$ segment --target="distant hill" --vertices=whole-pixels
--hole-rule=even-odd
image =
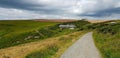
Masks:
[[[66,19],[37,19],[33,21],[45,22],[71,22],[76,21],[78,20]]]
[[[77,21],[79,20],[71,19],[37,19],[33,21],[44,22],[70,22]],[[112,21],[110,20],[86,20],[92,23],[96,23],[105,22]]]

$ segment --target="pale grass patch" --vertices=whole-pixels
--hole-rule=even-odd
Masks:
[[[0,58],[6,57],[15,58],[23,58],[28,54],[34,51],[39,50],[44,48],[48,45],[53,44],[55,44],[55,42],[58,42],[54,39],[47,39],[47,40],[35,42],[25,44],[17,46],[4,49],[1,49],[0,52]]]

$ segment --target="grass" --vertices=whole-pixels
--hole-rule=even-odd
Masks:
[[[76,32],[68,35],[62,36],[61,36],[55,40],[57,40],[57,42],[55,44],[51,45],[48,46],[38,51],[35,51],[25,56],[27,57],[24,58],[60,58],[60,54],[61,56],[63,52],[64,53],[65,50],[70,46],[77,40],[79,39],[79,37],[85,33],[87,32],[84,31],[82,32]]]
[[[89,31],[79,31],[81,32],[77,32],[69,35],[70,36],[65,36],[61,37],[58,39],[61,43],[60,42],[60,47],[58,51],[59,52],[55,52],[57,53],[50,58],[60,58],[61,55],[74,43],[79,39],[80,39],[81,36],[88,32]]]
[[[4,55],[1,57],[10,57],[17,58],[15,57],[22,58],[25,56],[28,58],[38,58],[36,57],[41,58],[41,57],[48,58],[52,57],[56,58],[55,57],[59,58],[62,53],[73,43],[77,40],[79,36],[85,33],[85,31],[83,31],[79,32],[81,27],[79,26],[83,26],[90,23],[86,21],[80,21],[82,20],[75,22],[60,23],[58,24],[59,23],[45,22],[36,22],[28,20],[21,21],[17,20],[19,21],[15,20],[17,21],[0,21],[0,23],[1,27],[0,25],[1,30],[0,37],[0,47],[1,51],[0,55]],[[59,24],[74,24],[78,27],[77,28],[73,30],[67,29],[69,28],[63,29],[58,28]],[[51,39],[49,41],[49,38],[53,38]],[[61,35],[66,35],[64,36]],[[32,43],[33,42],[35,43]],[[54,45],[55,44],[57,45]],[[12,47],[13,46],[15,47]],[[41,56],[42,55],[44,56]]]
[[[95,30],[93,35],[96,46],[97,46],[101,53],[103,58],[120,58],[120,24],[118,20],[117,22],[119,23],[115,24],[110,25],[112,24],[108,24],[109,22],[106,23],[109,25],[101,26],[101,28],[97,28],[97,30]]]
[[[64,52],[64,51],[76,41],[78,40],[80,36],[84,35],[87,31],[80,31],[78,32],[74,32],[69,34],[63,35],[57,37],[47,38],[48,39],[33,42],[20,45],[16,46],[3,49],[0,50],[0,56],[1,54],[0,58],[2,58],[4,56],[15,58],[21,58],[30,57],[30,56],[34,58],[35,58],[35,57],[31,55],[35,55],[36,57],[36,55],[40,58],[41,53],[46,55],[42,56],[44,57],[45,56],[53,58],[59,58],[61,54],[62,55]],[[50,47],[55,47],[55,49],[53,48]],[[54,52],[51,52],[52,51]]]
[[[39,29],[43,28],[47,26],[51,26],[59,23],[49,22],[37,22],[29,20],[13,20],[15,21],[11,20],[13,21],[0,21],[0,49],[3,48],[5,48],[11,46],[17,45],[22,43],[26,43],[25,42],[24,38],[25,40],[25,36],[27,36],[29,34],[31,34],[29,33]],[[30,42],[28,41],[26,41],[26,42]]]
[[[47,50],[45,49],[45,50],[43,50],[42,51],[40,50],[40,51],[36,51],[36,52],[34,52],[26,56],[26,58],[30,58],[31,57],[31,58],[59,58],[61,54],[75,41],[76,41],[76,39],[79,39],[77,38],[78,37],[80,36],[80,34],[77,35],[77,34],[72,34],[72,35],[69,35],[69,37],[68,36],[67,37],[61,37],[58,39],[58,43],[56,43],[60,48],[57,49],[62,50],[57,52],[57,51],[53,51],[57,53],[55,55],[50,53],[49,51],[53,50],[53,49],[48,49]],[[63,24],[75,24],[78,27],[76,30],[69,30],[69,29],[65,29],[61,31],[61,30],[59,30],[62,36],[63,34],[73,33],[76,32],[80,28],[80,26],[86,25],[85,24],[89,24],[89,22],[86,22],[86,21],[78,21],[78,22],[68,22],[68,23],[63,23]],[[41,54],[42,54],[42,57]],[[52,35],[52,36],[54,36]],[[48,51],[48,50],[50,50]],[[43,52],[43,51],[45,51]],[[63,51],[61,52],[61,51]],[[50,56],[50,55],[52,55]],[[57,30],[58,31],[58,30]],[[51,57],[52,56],[52,57]]]
[[[120,46],[119,48],[120,44],[120,33],[118,33],[114,35],[111,36],[110,34],[105,34],[107,35],[104,34],[95,32],[93,36],[94,36],[95,41],[96,45],[102,54],[103,58],[120,58]]]
[[[55,44],[53,45],[47,46],[47,47],[39,51],[35,52],[32,53],[26,56],[26,58],[51,58],[51,56],[55,54],[58,50],[57,44],[56,46]]]
[[[17,33],[21,33],[30,31],[38,29],[46,26],[55,24],[57,23],[49,22],[37,22],[29,20],[13,20],[15,21],[11,20],[13,21],[0,21],[0,30],[5,31],[6,31],[6,30],[10,32],[11,30],[11,33],[9,33],[5,32],[8,33],[4,36],[10,36],[14,34],[15,36]]]
[[[0,40],[0,49],[9,47],[14,46],[21,44],[27,43],[31,42],[45,39],[50,37],[57,36],[64,34],[66,34],[77,31],[78,28],[74,29],[76,30],[72,30],[66,29],[62,30],[57,26],[60,24],[73,24],[78,25],[79,23],[81,27],[82,26],[89,23],[90,22],[84,21],[70,22],[71,23],[66,22],[68,23],[61,23],[45,22],[37,22],[28,20],[18,21],[20,20],[16,20],[14,21],[0,21],[0,23],[1,27],[0,25],[1,30],[0,33],[1,31],[0,35],[1,39]]]
[[[4,57],[21,58],[60,58],[60,57],[65,50],[77,40],[80,38],[78,37],[84,34],[89,31],[94,31],[93,35],[95,43],[97,47],[100,51],[102,55],[103,58],[120,58],[120,20],[113,20],[113,21],[118,23],[113,24],[109,23],[111,22],[96,23],[90,24],[89,22],[81,20],[80,21],[72,22],[63,23],[47,22],[37,22],[29,20],[15,20],[13,21],[0,21],[0,54],[0,58]],[[74,24],[78,27],[76,29],[72,30],[68,29],[64,29],[62,30],[58,28],[59,23],[60,24]],[[11,47],[12,46],[14,47]]]

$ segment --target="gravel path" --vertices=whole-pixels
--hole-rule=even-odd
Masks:
[[[100,56],[99,52],[96,47],[93,40],[92,36],[92,32],[90,32],[86,34],[82,37],[75,43],[70,47],[69,47],[67,51],[65,51],[65,53],[59,58],[101,58],[101,54]]]

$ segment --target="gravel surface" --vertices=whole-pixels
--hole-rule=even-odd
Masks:
[[[65,51],[65,53],[59,58],[101,58],[101,54],[100,56],[99,52],[94,43],[94,41],[92,37],[92,32],[90,32],[86,34],[82,37],[75,43]]]

